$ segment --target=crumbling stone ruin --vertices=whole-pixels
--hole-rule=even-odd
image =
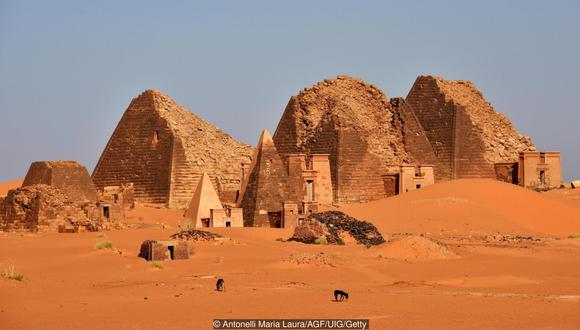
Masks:
[[[312,214],[296,226],[293,236],[288,240],[312,244],[316,243],[317,239],[325,236],[327,244],[344,244],[343,235],[348,234],[360,244],[369,245],[378,245],[385,242],[384,238],[375,226],[368,222],[355,219],[339,211],[326,211]]]
[[[219,234],[191,228],[192,229],[182,230],[170,236],[172,237],[170,238],[183,240],[200,241],[212,241],[220,239],[224,239],[224,237]]]
[[[88,172],[84,166],[75,161],[66,161],[61,160],[57,161],[43,161],[33,162],[30,166],[26,176],[21,187],[25,187],[37,184],[45,184],[60,189],[74,200],[79,201],[83,200],[93,202],[98,201],[97,192]]]
[[[187,242],[171,240],[147,240],[142,243],[140,250],[139,257],[143,258],[148,261],[161,261],[168,260],[189,259],[190,254],[190,250]]]
[[[496,178],[494,163],[517,163],[520,152],[532,151],[536,150],[530,138],[522,135],[515,130],[507,117],[495,111],[489,102],[485,100],[481,92],[471,82],[462,80],[446,80],[440,77],[426,76],[418,77],[406,98],[406,103],[412,107],[424,130],[439,161],[439,165],[435,170],[441,179],[472,178]]]
[[[97,192],[85,167],[74,161],[42,161],[32,163],[20,189],[10,190],[5,198],[0,198],[0,228],[4,231],[49,231],[68,232],[95,231],[105,229],[122,222],[125,218],[125,209],[132,206],[132,186],[114,187],[109,187],[102,192]]]
[[[419,76],[406,99],[400,98],[387,99],[382,90],[359,79],[339,75],[336,79],[328,79],[302,91],[291,98],[281,118],[273,138],[276,147],[285,162],[290,154],[329,154],[334,203],[365,202],[420,188],[438,181],[462,178],[497,178],[526,186],[516,171],[520,153],[536,151],[531,139],[517,132],[512,126],[508,118],[496,112],[472,83],[468,81],[455,81],[429,76]],[[551,171],[550,177],[556,178],[561,171],[550,164],[549,169],[539,169],[532,175],[540,180],[543,171]]]
[[[97,205],[102,214],[102,217],[108,220],[124,221],[126,212],[127,211],[134,208],[135,204],[134,195],[134,188],[132,183],[130,184],[124,184],[120,186],[106,186],[100,191],[98,191],[98,196],[99,200]]]
[[[97,231],[102,229],[107,225],[98,219],[98,211],[94,203],[75,200],[69,196],[61,189],[43,184],[35,184],[8,191],[6,198],[0,198],[0,223],[2,231],[27,231],[36,232],[41,231],[68,232]]]
[[[279,152],[284,156],[297,153],[314,154],[329,154],[334,202],[365,202],[386,196],[382,175],[389,173],[388,165],[417,164],[433,164],[436,159],[426,137],[417,120],[401,101],[394,101],[395,106],[389,101],[380,89],[365,82],[361,79],[340,76],[332,80],[325,80],[291,98],[278,125],[273,139]]]
[[[158,91],[146,90],[131,102],[105,148],[93,173],[93,180],[98,188],[134,183],[135,201],[151,203],[163,203],[173,208],[186,208],[189,204],[203,172],[207,172],[214,181],[214,186],[222,200],[234,203],[240,189],[242,164],[251,162],[252,148],[235,140],[217,128],[176,103],[169,97]]]

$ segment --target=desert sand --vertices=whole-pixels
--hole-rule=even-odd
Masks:
[[[387,239],[387,243],[369,248],[350,241],[344,246],[311,245],[283,241],[292,235],[292,230],[263,228],[213,228],[209,230],[227,236],[226,240],[195,243],[195,253],[190,260],[164,261],[159,268],[137,257],[140,244],[145,239],[166,239],[176,231],[183,212],[150,205],[139,205],[129,213],[126,229],[74,234],[42,233],[3,233],[0,237],[0,264],[13,267],[25,276],[22,281],[0,279],[0,324],[2,329],[66,329],[89,328],[114,329],[210,329],[213,318],[369,318],[371,329],[404,328],[529,328],[578,329],[580,324],[580,240],[567,237],[580,229],[580,206],[564,192],[544,194],[492,180],[458,180],[434,185],[406,194],[365,204],[347,205],[337,208],[350,215],[374,223]],[[334,303],[332,293],[335,288],[350,292],[349,302]],[[225,278],[227,292],[217,292],[214,285],[217,278]],[[96,250],[94,245],[104,241],[112,242],[114,249]],[[4,190],[18,184],[14,182],[1,185]]]

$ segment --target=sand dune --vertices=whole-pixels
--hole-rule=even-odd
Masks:
[[[9,190],[13,189],[18,188],[22,185],[23,179],[18,179],[16,180],[9,181],[2,183],[0,183],[0,196],[5,196]]]
[[[573,205],[515,185],[484,179],[464,179],[440,183],[409,193],[364,204],[346,205],[341,210],[354,217],[371,221],[384,233],[405,232],[457,235],[465,235],[503,233],[529,235],[544,235],[567,236],[574,232],[580,232],[580,208]]]
[[[580,302],[580,240],[554,239],[491,242],[472,237],[501,234],[567,235],[571,231],[578,231],[578,220],[572,218],[580,209],[547,196],[513,186],[485,180],[461,180],[440,184],[394,198],[340,208],[355,216],[372,221],[390,239],[386,244],[369,248],[350,242],[343,246],[313,245],[283,241],[292,235],[292,230],[268,228],[216,228],[210,230],[229,238],[221,241],[196,242],[191,260],[163,261],[161,269],[137,257],[141,241],[148,239],[166,239],[176,231],[183,212],[152,205],[140,205],[128,214],[128,228],[99,233],[60,234],[56,233],[0,233],[0,267],[12,266],[25,276],[22,282],[0,278],[0,327],[8,329],[75,329],[82,328],[115,329],[211,329],[211,320],[218,318],[370,318],[372,329],[399,328],[513,328],[576,328],[580,321],[578,306]],[[349,303],[335,303],[332,296],[333,289],[342,289],[350,293]],[[219,293],[214,290],[216,278],[226,279],[227,292]],[[95,244],[110,240],[115,250],[95,250]]]

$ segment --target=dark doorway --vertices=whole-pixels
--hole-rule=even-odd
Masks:
[[[268,218],[270,223],[270,227],[275,228],[281,228],[282,226],[281,216],[281,212],[268,212]]]
[[[109,219],[110,217],[110,211],[109,206],[104,206],[103,209],[103,214],[105,218]]]
[[[174,246],[168,246],[169,256],[169,257],[172,261],[174,258]]]
[[[418,183],[416,186],[416,189],[420,189],[421,187],[420,183],[419,185]]]
[[[545,171],[543,170],[542,169],[539,173],[539,177],[540,183],[541,185],[545,185]]]
[[[231,221],[226,221],[225,223],[225,227],[231,227]]]
[[[385,194],[386,197],[394,196],[399,194],[399,188],[398,190],[399,181],[398,183],[399,176],[397,175],[389,175],[383,177]]]

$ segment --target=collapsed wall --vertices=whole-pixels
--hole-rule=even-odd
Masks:
[[[283,157],[291,153],[329,154],[334,200],[338,202],[363,202],[385,197],[385,189],[381,176],[389,172],[389,165],[411,164],[420,163],[429,158],[430,147],[425,139],[411,139],[417,150],[425,150],[424,154],[413,154],[405,143],[405,131],[423,135],[422,129],[417,121],[413,122],[414,127],[408,126],[414,117],[402,112],[404,107],[394,108],[380,89],[357,78],[339,76],[335,79],[325,80],[301,91],[298,95],[291,97],[279,123],[273,138],[278,150]],[[433,154],[431,160],[435,159]]]
[[[240,188],[241,180],[241,164],[250,162],[253,148],[237,141],[214,126],[176,103],[169,97],[158,91],[146,90],[131,102],[105,148],[93,173],[93,179],[99,190],[106,186],[117,186],[133,182],[135,191],[135,199],[140,202],[163,203],[175,208],[186,208],[203,173],[207,172],[213,180],[213,184],[223,202],[232,202]]]
[[[9,191],[7,196],[0,200],[0,226],[2,231],[71,231],[75,232],[82,231],[95,231],[103,229],[104,224],[99,217],[99,213],[95,204],[89,201],[72,198],[64,191],[56,187],[43,184],[34,184]]]
[[[427,76],[419,76],[415,82],[406,98],[406,102],[412,107],[423,128],[438,159],[439,163],[435,170],[437,176],[445,179],[466,178],[495,178],[494,163],[509,163],[517,162],[519,153],[525,151],[533,151],[535,148],[530,138],[522,135],[514,128],[507,117],[495,111],[489,102],[485,100],[481,92],[471,82],[462,80],[445,80],[439,77]]]

